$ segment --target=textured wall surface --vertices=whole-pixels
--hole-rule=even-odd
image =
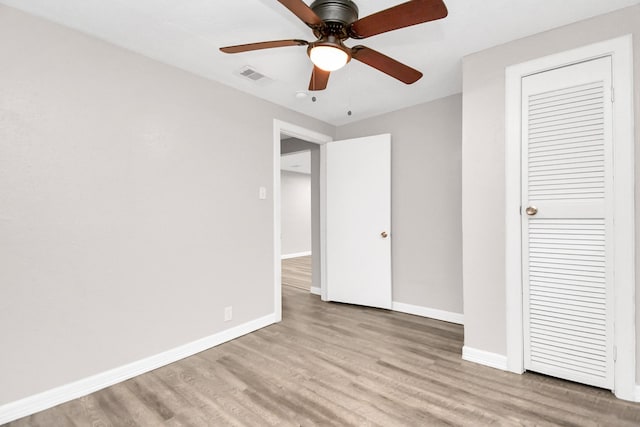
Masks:
[[[461,94],[448,97],[337,128],[337,139],[342,139],[386,133],[391,133],[392,250],[393,301],[462,314],[462,274],[461,195]]]
[[[281,171],[281,193],[282,255],[294,254],[306,252],[311,252],[312,247],[311,236],[311,175],[301,173]]]
[[[332,136],[334,127],[37,18],[0,5],[0,235],[0,384],[0,405],[127,364],[273,313],[273,118],[288,121]],[[224,306],[233,306],[233,320],[223,324]],[[267,187],[267,200],[258,200],[258,187]]]

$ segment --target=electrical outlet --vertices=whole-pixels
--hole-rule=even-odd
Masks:
[[[229,306],[224,308],[224,321],[231,321],[232,319],[232,306]]]

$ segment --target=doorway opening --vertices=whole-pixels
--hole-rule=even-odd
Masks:
[[[319,286],[313,287],[313,243],[317,243],[318,237],[317,233],[313,233],[313,223],[317,223],[317,213],[319,206],[319,147],[315,144],[282,134],[281,135],[281,165],[280,169],[281,181],[280,193],[281,197],[281,248],[282,270],[282,286],[319,294]]]
[[[274,276],[275,316],[277,321],[282,320],[282,285],[281,256],[282,252],[281,157],[283,135],[311,143],[311,173],[314,177],[314,168],[320,172],[315,175],[318,184],[316,194],[312,199],[312,211],[316,212],[312,219],[312,288],[318,294],[318,288],[322,300],[389,309],[392,305],[391,266],[391,193],[391,134],[385,134],[335,141],[329,137],[277,121],[274,127]],[[309,145],[305,143],[303,149],[309,149]],[[314,152],[318,157],[314,162]]]
[[[323,255],[324,247],[323,229],[321,172],[323,152],[323,144],[332,141],[331,137],[285,122],[274,120],[274,183],[274,304],[276,321],[281,321],[282,315],[283,261],[289,275],[286,279],[291,284],[293,273],[293,282],[300,287],[306,287],[307,291],[315,294],[322,295],[324,271]],[[305,190],[308,194],[308,202],[292,199],[296,192],[304,197]],[[299,169],[308,168],[308,174],[301,174]],[[305,212],[291,212],[292,209],[299,209]],[[300,237],[300,233],[309,235]]]

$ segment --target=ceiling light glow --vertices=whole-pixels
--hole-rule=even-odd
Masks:
[[[309,56],[311,60],[317,67],[329,72],[337,70],[343,67],[349,62],[350,58],[349,54],[341,48],[329,45],[318,45],[313,47],[309,51]]]

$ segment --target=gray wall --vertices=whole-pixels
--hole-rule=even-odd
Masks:
[[[311,176],[308,174],[286,171],[281,171],[281,215],[282,255],[286,255],[307,252],[311,252],[312,247],[311,242]]]
[[[151,356],[273,312],[273,118],[332,135],[334,127],[43,20],[0,5],[0,233],[0,405]],[[223,306],[233,305],[234,320],[223,324]],[[268,200],[258,200],[258,187],[268,187]]]
[[[457,313],[462,313],[462,274],[461,195],[461,94],[448,97],[337,128],[337,139],[343,139],[391,132],[392,138],[392,178],[392,255],[393,301]]]
[[[465,332],[465,346],[506,356],[505,267],[505,104],[505,67],[548,55],[634,32],[635,82],[635,121],[637,130],[640,123],[640,5],[502,45],[464,58],[463,67],[463,193],[463,233]],[[636,234],[640,229],[640,197],[636,194]],[[636,172],[636,192],[639,188],[640,176]],[[636,149],[636,164],[640,157],[640,149]],[[640,143],[636,129],[636,146]],[[640,375],[640,358],[638,358],[638,371]],[[635,294],[640,299],[640,291]],[[640,267],[636,259],[636,268]]]

